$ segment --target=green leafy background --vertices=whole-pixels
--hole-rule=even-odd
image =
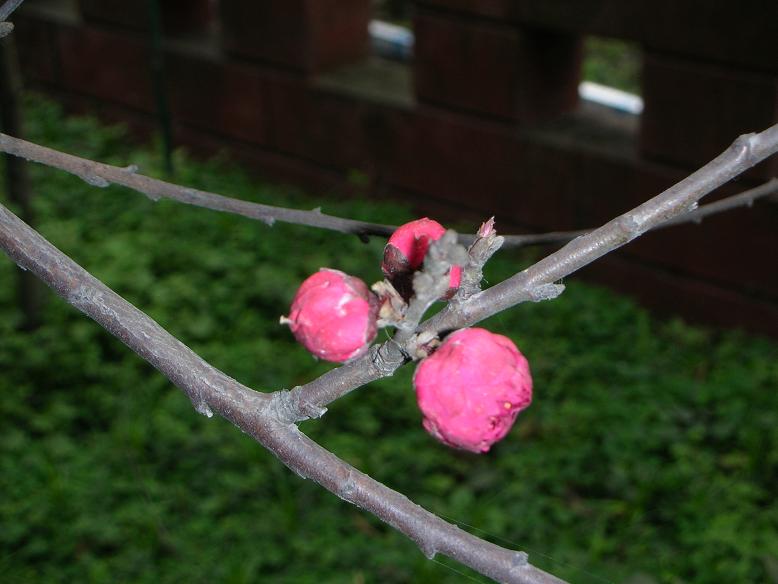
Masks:
[[[564,295],[554,302],[521,305],[490,320],[485,326],[512,338],[532,362],[536,398],[507,439],[483,457],[441,447],[421,429],[407,366],[392,378],[364,388],[337,402],[323,419],[302,424],[303,430],[341,457],[447,519],[502,545],[527,550],[533,563],[573,582],[778,582],[778,348],[774,342],[736,332],[716,332],[656,318],[624,297],[570,278]],[[62,300],[45,291],[44,325],[33,333],[17,333],[20,315],[13,295],[17,266],[0,257],[0,580],[4,582],[317,582],[458,582],[484,579],[446,558],[427,561],[409,540],[285,468],[258,445],[223,420],[196,415],[187,399],[157,372]],[[307,382],[331,367],[313,360],[277,322],[302,279],[323,265],[345,270],[370,282],[379,279],[380,240],[364,245],[353,237],[282,224],[269,228],[257,222],[164,201],[156,203],[119,187],[97,189],[61,172],[33,166],[39,229],[49,240],[219,368],[256,390],[273,390]],[[361,198],[313,197],[251,179],[224,158],[197,164],[178,152],[175,181],[255,201],[306,208],[367,220],[398,222],[412,218],[406,209]],[[65,118],[55,105],[35,97],[27,106],[29,137],[62,150],[158,174],[158,160],[151,149],[132,146],[122,131],[82,118]],[[503,252],[487,267],[488,282],[498,282],[531,261],[533,255]]]

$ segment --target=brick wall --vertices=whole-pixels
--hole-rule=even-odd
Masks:
[[[738,4],[705,1],[519,0],[418,0],[415,13],[416,57],[412,65],[383,62],[366,54],[370,0],[161,0],[167,81],[176,142],[204,155],[228,147],[235,158],[268,177],[322,191],[347,190],[347,177],[356,169],[367,175],[372,194],[400,198],[444,219],[477,221],[495,213],[503,229],[554,230],[594,226],[660,192],[724,149],[738,134],[778,123],[778,2],[746,0]],[[699,226],[678,227],[647,235],[580,274],[630,293],[656,309],[715,325],[736,326],[778,335],[778,270],[765,270],[762,264],[778,243],[778,204],[765,201],[753,210],[741,209],[709,219]],[[96,112],[112,120],[123,120],[142,134],[155,128],[149,57],[147,1],[29,0],[14,19],[27,82],[59,98],[72,110]],[[582,39],[586,33],[613,36],[639,42],[644,52],[643,91],[646,110],[640,119],[577,101]],[[775,156],[714,196],[731,194],[778,173],[778,160]]]

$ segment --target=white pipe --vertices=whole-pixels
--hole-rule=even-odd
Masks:
[[[607,86],[587,81],[583,81],[579,86],[579,95],[582,99],[596,103],[624,112],[636,115],[642,114],[643,108],[643,100],[640,96]]]
[[[378,20],[372,20],[369,24],[368,29],[372,46],[375,53],[383,57],[403,61],[408,61],[413,57],[414,37],[414,33],[407,28]]]

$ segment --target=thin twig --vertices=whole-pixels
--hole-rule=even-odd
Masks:
[[[297,210],[261,204],[228,197],[192,188],[184,187],[139,174],[136,167],[122,168],[82,158],[6,135],[0,133],[0,150],[11,154],[74,174],[92,185],[107,186],[112,183],[124,186],[143,194],[155,201],[165,198],[182,203],[218,211],[236,214],[272,225],[276,221],[316,227],[364,237],[374,235],[388,237],[395,230],[392,226],[346,219],[314,211]]]
[[[132,166],[122,168],[75,156],[4,134],[0,134],[0,151],[4,152],[71,173],[96,186],[107,186],[112,183],[132,189],[155,201],[165,198],[181,203],[239,215],[271,225],[276,221],[314,227],[358,236],[363,239],[370,236],[389,237],[397,226],[347,219],[322,213],[317,210],[297,210],[251,202],[174,184],[142,175]],[[513,249],[535,245],[548,245],[564,243],[590,232],[594,228],[590,229],[532,234],[504,235],[503,249]],[[461,244],[470,245],[475,241],[476,235],[459,234]],[[778,186],[773,182],[773,190],[762,192],[759,197],[778,191]],[[693,221],[699,218],[689,214],[688,220]],[[737,206],[749,204],[744,198]]]
[[[778,178],[771,178],[770,180],[758,186],[738,194],[727,197],[713,203],[710,203],[699,207],[694,211],[685,215],[681,215],[658,226],[653,230],[657,230],[690,222],[695,223],[701,223],[702,220],[712,215],[742,207],[751,207],[756,200],[762,198],[772,197],[778,193]]]
[[[22,4],[24,0],[7,0],[0,8],[0,22],[7,20],[10,15]]]
[[[96,279],[0,204],[0,248],[21,267],[36,275],[68,302],[94,320],[165,375],[191,399],[197,411],[209,417],[216,412],[256,439],[295,472],[318,483],[338,496],[375,515],[413,540],[428,558],[444,554],[497,581],[527,584],[562,584],[561,580],[529,564],[527,554],[503,548],[472,535],[430,513],[403,496],[355,469],[305,436],[279,412],[274,396],[253,391],[211,366],[154,321]]]
[[[695,210],[700,199],[725,183],[778,151],[778,123],[760,133],[741,136],[719,156],[677,184],[632,210],[612,220],[601,227],[572,241],[536,264],[455,307],[450,304],[423,326],[424,330],[437,332],[471,325],[521,302],[546,299],[549,286],[608,253],[626,244],[655,227],[678,218]]]
[[[483,269],[488,261],[503,245],[505,238],[497,233],[493,216],[480,226],[475,240],[468,249],[468,260],[462,269],[461,282],[460,287],[453,301],[458,303],[481,291],[481,284],[483,280]]]
[[[699,223],[706,217],[726,211],[741,207],[750,207],[758,199],[771,197],[778,194],[778,179],[773,178],[759,186],[702,206],[691,212],[656,226],[653,230],[657,230],[688,223]],[[565,243],[593,231],[594,227],[589,229],[531,234],[510,235],[504,236],[505,241],[502,249],[515,249],[535,245],[549,245]]]
[[[758,134],[742,135],[721,155],[679,183],[632,210],[589,233],[581,236],[526,270],[460,303],[450,303],[435,316],[421,325],[421,331],[435,333],[470,326],[492,315],[522,302],[547,300],[557,297],[564,288],[556,282],[651,229],[670,221],[680,221],[695,213],[694,207],[698,200],[739,174],[778,151],[778,124]],[[331,402],[372,381],[390,376],[404,363],[402,348],[390,341],[372,348],[367,355],[346,366],[331,370],[313,381],[292,390],[293,402],[301,405],[296,420],[303,420],[307,409],[323,410]],[[777,184],[773,180],[741,195],[748,195],[736,203],[745,204],[749,197],[766,196]],[[713,204],[721,210],[726,199]]]

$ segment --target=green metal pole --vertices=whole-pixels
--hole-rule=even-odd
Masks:
[[[152,82],[158,123],[162,141],[164,170],[169,175],[173,175],[174,169],[172,156],[173,146],[172,123],[165,74],[164,53],[163,49],[161,15],[159,0],[149,0],[148,7],[149,15],[151,68]]]

